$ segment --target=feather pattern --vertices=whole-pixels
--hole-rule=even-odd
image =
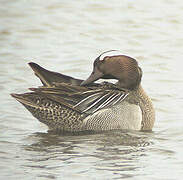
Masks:
[[[75,86],[63,83],[58,83],[53,87],[45,87],[45,86],[37,88],[30,88],[30,90],[34,91],[35,94],[38,94],[46,97],[53,101],[57,102],[58,103],[63,104],[68,107],[78,111],[82,113],[89,114],[93,113],[103,108],[107,108],[111,106],[113,106],[122,101],[127,97],[128,93],[128,92],[124,90],[118,89],[117,85],[116,84],[115,89],[111,89],[109,85],[111,83],[108,83],[105,87],[105,85],[100,87],[98,86],[87,87]],[[115,86],[112,83],[113,87]]]
[[[136,60],[130,57],[122,55],[115,51],[108,51],[99,56],[94,62],[94,66],[93,71],[89,77],[85,80],[78,79],[59,73],[47,70],[35,63],[29,63],[35,74],[41,81],[43,85],[42,87],[34,88],[30,88],[31,92],[20,94],[10,94],[28,109],[32,114],[35,117],[41,122],[45,124],[52,130],[62,132],[76,132],[89,130],[96,131],[118,129],[151,130],[154,124],[155,116],[151,100],[145,93],[140,84],[141,83],[142,71]],[[114,79],[118,80],[117,84],[107,83],[103,83],[99,84],[94,82],[100,78],[105,79]]]

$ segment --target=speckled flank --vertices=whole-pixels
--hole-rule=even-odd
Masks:
[[[31,106],[26,104],[21,103],[32,113],[32,115],[35,117],[41,122],[47,125],[50,129],[60,131],[81,131],[82,127],[82,122],[83,116],[79,113],[63,105],[43,97],[35,95],[33,97],[32,94],[27,94],[26,97],[27,98],[32,102],[35,103],[35,106]]]

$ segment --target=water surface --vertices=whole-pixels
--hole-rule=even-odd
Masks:
[[[183,116],[182,112],[183,104],[183,97],[182,93],[183,81],[182,61],[183,57],[183,38],[182,34],[183,28],[183,2],[178,0],[162,0],[150,2],[143,0],[134,1],[130,0],[86,1],[61,1],[57,0],[43,1],[6,0],[0,2],[0,93],[0,147],[0,179],[74,179],[151,179],[155,180],[170,179],[182,179],[183,169],[183,137]],[[40,85],[39,81],[33,74],[27,63],[33,61],[48,69],[64,73],[79,78],[85,79],[91,73],[93,60],[102,52],[111,49],[117,49],[137,59],[143,70],[143,78],[142,83],[144,88],[152,99],[156,110],[156,122],[152,133],[115,131],[98,134],[73,136],[69,135],[64,136],[47,133],[47,127],[39,122],[20,104],[8,95],[13,92],[20,93],[26,92],[28,88]]]

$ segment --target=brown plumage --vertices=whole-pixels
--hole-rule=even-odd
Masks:
[[[89,78],[85,81],[47,70],[34,63],[29,63],[35,74],[42,82],[44,86],[37,88],[30,88],[31,92],[23,94],[12,94],[12,96],[25,106],[32,114],[35,117],[41,122],[47,125],[51,130],[65,132],[74,132],[90,130],[93,131],[98,131],[116,129],[151,130],[154,124],[154,110],[150,98],[145,93],[140,85],[142,74],[142,72],[136,60],[130,57],[119,54],[111,55],[109,54],[113,51],[109,51],[99,56],[95,61],[93,71]],[[98,84],[93,82],[100,78],[106,79],[110,78],[119,80],[117,84],[107,83]]]

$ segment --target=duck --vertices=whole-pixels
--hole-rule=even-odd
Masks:
[[[96,132],[114,130],[152,131],[155,120],[155,111],[151,100],[142,87],[141,83],[142,71],[138,64],[137,60],[129,56],[124,55],[119,51],[115,50],[112,50],[101,53],[94,61],[93,66],[93,70],[89,77],[85,80],[74,78],[70,76],[56,72],[50,71],[33,62],[28,63],[36,75],[40,80],[43,86],[35,88],[29,88],[30,92],[19,94],[10,94],[19,102],[36,118],[41,122],[47,125],[50,131],[61,132],[80,132],[89,131]],[[114,79],[118,81],[116,83],[106,82],[106,81],[99,83],[95,81],[100,79]]]

